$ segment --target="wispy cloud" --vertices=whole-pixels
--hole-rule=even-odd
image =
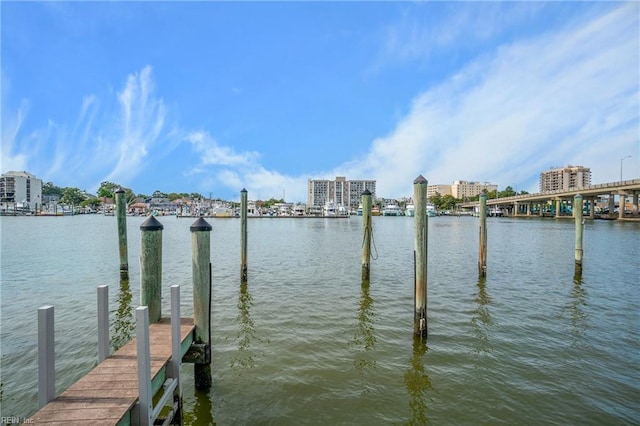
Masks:
[[[193,145],[193,148],[200,156],[202,166],[215,165],[220,166],[239,166],[252,167],[257,164],[260,155],[256,152],[250,152],[236,153],[233,148],[220,145],[208,132],[202,131],[197,131],[189,133],[186,137],[186,140]]]
[[[156,98],[153,93],[154,85],[151,76],[151,66],[146,66],[141,72],[129,76],[125,88],[118,94],[121,110],[121,119],[120,134],[115,143],[118,154],[118,159],[116,165],[106,178],[107,180],[128,182],[140,172],[140,168],[151,147],[156,144],[163,129],[166,111],[162,99]]]
[[[499,36],[534,16],[543,8],[543,4],[534,2],[482,2],[474,3],[471,8],[468,3],[447,2],[443,3],[426,3],[410,4],[397,20],[388,25],[383,32],[383,44],[378,61],[378,67],[399,62],[419,60],[425,61],[441,50],[468,48]],[[414,13],[422,7],[429,11],[437,9],[439,13]]]
[[[410,193],[412,180],[420,173],[436,183],[450,183],[455,179],[483,180],[504,185],[518,183],[533,191],[539,172],[566,160],[592,167],[594,181],[614,180],[616,164],[602,164],[599,154],[603,149],[623,153],[637,149],[638,143],[639,56],[638,21],[638,4],[628,3],[594,20],[573,25],[559,32],[500,46],[493,54],[485,55],[468,64],[456,75],[416,97],[410,111],[389,135],[375,140],[365,161],[347,163],[340,168],[347,175],[378,178],[380,194],[399,195]]]
[[[28,120],[29,100],[23,100],[13,117],[7,112],[3,113],[2,156],[2,171],[27,169],[62,186],[85,186],[81,189],[95,190],[101,181],[108,180],[124,184],[132,184],[135,177],[144,171],[150,151],[162,141],[162,133],[165,126],[166,109],[162,99],[155,97],[151,66],[147,66],[137,73],[129,75],[123,88],[117,93],[115,106],[112,98],[101,99],[95,94],[86,95],[81,101],[78,114],[74,124],[58,123],[50,118],[43,127],[33,122],[27,131],[23,123]],[[8,109],[8,105],[3,105],[3,109]]]
[[[204,177],[200,182],[200,186],[203,190],[207,188],[223,188],[227,191],[239,191],[243,188],[250,189],[251,197],[255,199],[277,197],[284,191],[290,199],[299,200],[305,199],[307,177],[293,177],[271,170],[266,169],[260,162],[260,154],[253,151],[237,152],[231,147],[222,145],[206,131],[196,131],[188,134],[185,139],[192,145],[192,149],[198,154],[200,161],[188,173],[192,175],[200,175]]]
[[[1,166],[3,171],[19,171],[26,170],[28,166],[27,155],[19,150],[16,141],[19,133],[20,133],[23,122],[28,110],[28,102],[23,100],[20,106],[14,114],[7,112],[3,113],[2,122]]]

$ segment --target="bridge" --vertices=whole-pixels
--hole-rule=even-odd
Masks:
[[[509,216],[540,216],[551,215],[560,218],[563,214],[572,215],[570,207],[574,196],[579,194],[583,196],[588,213],[588,217],[592,218],[598,217],[610,219],[629,219],[633,220],[640,219],[639,213],[638,198],[640,191],[640,179],[629,180],[600,184],[566,190],[559,190],[491,199],[487,199],[487,205],[490,211],[500,211]],[[479,201],[460,203],[460,208],[477,210],[479,206]],[[614,213],[617,205],[618,212]]]

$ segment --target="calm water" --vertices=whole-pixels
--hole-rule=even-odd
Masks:
[[[488,275],[485,283],[477,279],[478,218],[439,217],[429,219],[428,342],[424,344],[413,340],[413,219],[402,217],[374,217],[374,255],[369,288],[361,287],[361,217],[346,219],[257,219],[249,221],[249,284],[243,288],[239,282],[239,219],[212,219],[214,385],[208,394],[193,391],[193,366],[184,365],[185,424],[595,424],[640,424],[640,223],[586,222],[583,280],[574,280],[573,252],[574,232],[572,220],[488,219]],[[115,217],[81,216],[53,218],[1,218],[1,342],[2,416],[28,416],[37,409],[37,308],[48,303],[55,306],[57,387],[63,390],[95,365],[97,356],[95,306],[97,285],[109,284],[113,343],[121,344],[131,326],[131,308],[139,303],[140,224],[144,218],[128,217],[131,290],[121,291],[118,273],[117,226]],[[174,284],[182,285],[182,314],[191,316],[191,219],[163,218],[163,294]],[[169,298],[164,297],[164,313],[169,312]]]

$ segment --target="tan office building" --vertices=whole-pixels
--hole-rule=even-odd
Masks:
[[[451,186],[451,195],[455,198],[464,200],[465,197],[470,198],[476,196],[480,194],[484,191],[489,192],[493,191],[497,191],[497,185],[493,185],[487,182],[483,183],[470,181],[465,181],[459,180],[454,182]]]

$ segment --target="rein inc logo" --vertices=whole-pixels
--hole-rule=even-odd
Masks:
[[[0,417],[0,425],[21,424],[34,424],[34,420],[23,417],[6,417],[2,416],[4,417]]]

